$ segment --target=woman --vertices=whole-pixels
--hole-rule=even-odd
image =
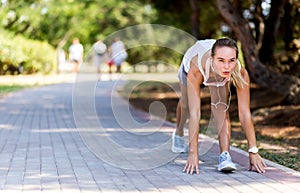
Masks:
[[[93,51],[93,62],[94,64],[97,68],[97,72],[98,76],[100,76],[101,70],[101,66],[102,64],[107,62],[108,58],[107,53],[107,47],[105,43],[101,40],[99,39],[98,41],[94,43],[92,47]]]
[[[180,85],[182,96],[177,106],[177,127],[173,134],[172,141],[172,151],[176,153],[180,153],[185,151],[183,136],[183,130],[189,110],[190,117],[189,124],[189,155],[183,171],[189,174],[195,173],[199,174],[198,159],[198,140],[201,103],[200,99],[201,93],[201,83],[209,87],[211,98],[211,106],[212,114],[215,118],[218,134],[220,152],[218,170],[224,172],[236,170],[236,166],[232,161],[229,153],[230,141],[230,122],[228,112],[230,97],[230,83],[232,82],[236,88],[238,101],[238,114],[248,142],[250,163],[249,170],[253,169],[260,173],[265,172],[265,164],[259,154],[256,145],[255,133],[250,110],[250,94],[249,87],[250,83],[248,74],[245,68],[242,68],[238,60],[238,47],[234,40],[226,38],[215,40],[206,40],[198,41],[185,54],[179,70],[178,76],[180,81]]]

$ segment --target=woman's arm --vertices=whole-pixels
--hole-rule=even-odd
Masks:
[[[199,162],[198,155],[198,139],[199,131],[200,109],[200,104],[201,106],[200,97],[200,86],[203,81],[203,77],[198,68],[197,63],[197,57],[194,57],[191,62],[189,71],[187,77],[187,85],[188,101],[190,117],[189,124],[189,155],[185,166],[183,171],[192,175],[195,171],[198,175],[199,173],[198,162]]]
[[[241,68],[241,73],[244,79],[248,84],[243,86],[245,87],[241,88],[237,88],[238,106],[238,110],[239,118],[246,136],[248,143],[248,148],[256,147],[256,139],[254,127],[250,110],[250,81],[248,73],[245,68]],[[261,158],[258,153],[249,153],[249,157],[250,161],[249,170],[255,169],[256,171],[260,173],[264,173],[266,165]]]

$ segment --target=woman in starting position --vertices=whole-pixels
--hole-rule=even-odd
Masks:
[[[232,161],[229,153],[230,143],[230,123],[228,111],[231,93],[230,92],[230,84],[232,83],[236,87],[238,102],[238,115],[248,142],[249,162],[250,160],[249,170],[255,170],[260,173],[264,173],[266,165],[258,153],[256,145],[256,138],[250,110],[250,94],[249,87],[250,83],[249,76],[245,68],[242,67],[238,60],[238,48],[236,42],[229,38],[223,38],[216,40],[205,40],[197,41],[184,55],[178,74],[182,96],[177,106],[177,127],[172,136],[172,152],[179,153],[185,152],[183,133],[183,129],[189,112],[190,116],[188,128],[189,138],[189,154],[183,171],[189,174],[195,173],[199,174],[198,142],[199,126],[201,103],[200,99],[201,93],[201,83],[209,87],[211,98],[211,110],[214,117],[218,133],[219,146],[220,150],[218,170],[224,172],[232,171],[236,170],[236,166]]]

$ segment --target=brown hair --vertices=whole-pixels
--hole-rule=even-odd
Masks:
[[[238,50],[237,44],[235,40],[228,38],[219,38],[221,39],[217,39],[215,43],[213,44],[211,52],[211,56],[213,57],[215,56],[215,52],[217,48],[224,47],[228,47],[232,48],[236,50],[236,58],[238,58],[239,51]]]

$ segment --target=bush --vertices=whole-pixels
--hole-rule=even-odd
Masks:
[[[56,54],[55,49],[51,45],[46,42],[43,42],[35,40],[30,40],[23,37],[19,35],[16,36],[11,33],[1,30],[0,31],[0,75],[9,74],[19,74],[21,73],[26,74],[30,74],[40,72],[45,73],[49,73],[55,70]]]

